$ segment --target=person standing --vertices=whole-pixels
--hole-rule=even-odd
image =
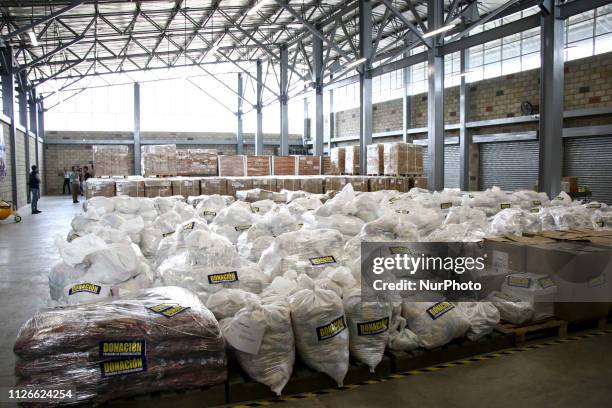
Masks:
[[[79,191],[79,174],[78,174],[76,166],[72,166],[72,170],[70,174],[70,181],[72,192],[73,203],[79,203],[78,197]]]
[[[36,165],[31,166],[31,171],[29,175],[29,188],[31,195],[31,204],[32,214],[38,214],[42,212],[38,210],[37,205],[40,195],[40,178],[38,170]]]
[[[66,190],[67,188],[68,194],[71,194],[70,175],[71,172],[66,168],[65,167],[63,173],[64,181],[62,190],[62,194],[66,194]]]

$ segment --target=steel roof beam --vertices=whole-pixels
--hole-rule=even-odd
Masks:
[[[6,41],[9,39],[20,35],[27,32],[40,25],[53,20],[71,10],[83,4],[85,1],[73,1],[71,4],[56,11],[34,22],[21,27],[9,33],[2,38]]]

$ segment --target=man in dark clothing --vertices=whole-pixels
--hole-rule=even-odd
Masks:
[[[63,174],[64,180],[62,191],[63,189],[62,194],[66,194],[66,190],[67,188],[68,194],[71,194],[70,176],[70,172],[68,169],[64,168]]]
[[[38,200],[40,196],[40,178],[38,170],[36,165],[31,166],[31,171],[29,175],[29,187],[31,194],[31,204],[32,214],[37,214],[41,213],[37,207]]]

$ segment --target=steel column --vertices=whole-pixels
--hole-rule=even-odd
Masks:
[[[263,155],[263,140],[262,117],[262,111],[263,107],[262,98],[263,91],[262,82],[262,64],[261,60],[257,60],[256,67],[256,75],[257,79],[256,90],[256,122],[257,120],[255,139],[255,155]]]
[[[314,124],[315,131],[313,145],[313,155],[319,156],[323,156],[324,123],[323,98],[323,43],[322,39],[315,35],[314,34],[312,39],[313,65],[314,76],[313,81],[315,84],[315,126]]]
[[[139,176],[142,172],[141,163],[141,146],[140,123],[140,85],[137,81],[134,84],[134,133],[133,137],[134,143],[133,150],[134,148],[134,174]]]
[[[241,155],[244,153],[244,146],[243,123],[243,110],[242,112],[243,103],[242,98],[238,97],[237,100],[237,118],[236,141],[237,145],[236,154]],[[238,80],[237,85],[237,91],[239,95],[243,95],[243,78],[242,73],[238,73],[237,76]]]
[[[25,158],[24,163],[26,177],[30,171],[30,155],[29,132],[28,102],[27,79],[27,75],[25,71],[21,71],[16,74],[16,78],[18,82],[18,93],[19,115],[19,122],[25,129],[23,138],[24,146],[24,154]],[[29,204],[31,200],[29,189],[26,192],[26,202]]]
[[[403,88],[402,101],[402,117],[403,121],[402,128],[402,138],[403,142],[408,142],[408,131],[411,127],[411,96],[410,91],[412,80],[412,76],[411,78],[412,71],[411,67],[405,67],[402,71]],[[408,53],[406,53],[405,57],[409,57]]]
[[[433,47],[428,50],[428,146],[429,164],[428,185],[430,190],[442,190],[444,187],[444,88],[443,84],[444,74],[444,65],[443,58],[438,47],[442,41],[437,37],[432,38]],[[444,5],[444,0],[428,0],[428,28],[430,31],[438,28],[442,26]]]
[[[372,88],[372,76],[370,71],[372,58],[372,3],[370,0],[359,0],[359,36],[360,58],[367,58],[360,70],[360,153],[359,162],[360,160],[360,174],[367,175],[367,146],[372,143],[373,123]]]
[[[40,172],[39,153],[38,138],[39,134],[38,129],[38,109],[36,91],[35,89],[31,89],[30,96],[28,104],[29,108],[29,128],[31,132],[35,135],[35,163]]]
[[[44,107],[44,103],[42,99],[40,99],[37,104],[37,111],[38,121],[37,125],[38,135],[42,141],[43,145],[43,150],[45,147],[45,139],[46,139],[45,135],[44,112],[45,112]],[[47,171],[43,172],[44,180],[44,193],[48,195],[48,182]]]
[[[328,141],[328,154],[332,155],[331,154],[332,144],[332,140],[335,136],[335,124],[334,101],[334,93],[333,89],[329,89],[329,110],[328,119],[329,123],[328,134],[329,134]],[[330,81],[334,77],[330,75]]]
[[[12,48],[8,46],[0,50],[3,54],[3,61],[6,65],[2,67],[1,77],[2,83],[3,113],[10,119],[9,132],[9,137],[11,149],[11,171],[12,193],[12,200],[14,205],[18,206],[17,164],[16,166],[17,158],[16,152],[17,148],[17,134],[14,105],[15,107],[15,77],[13,69],[14,59]]]
[[[469,191],[469,171],[471,142],[471,137],[466,126],[469,116],[469,87],[467,83],[466,75],[468,68],[468,50],[462,50],[460,53],[460,71],[462,74],[460,79],[459,94],[459,130],[460,134],[459,138],[460,142],[460,182],[459,187],[465,191]]]
[[[288,132],[289,134],[288,115],[288,50],[286,45],[281,45],[280,50],[280,148],[279,155],[284,156],[288,155],[289,151],[288,147],[289,139]]]
[[[539,132],[539,168],[538,189],[554,197],[560,192],[563,160],[563,146],[562,139],[563,119],[564,83],[564,33],[565,21],[560,18],[559,9],[556,5],[556,0],[544,1],[541,22],[541,58],[540,81],[540,109]]]
[[[309,141],[310,138],[309,118],[308,99],[308,93],[306,93],[304,98],[303,99],[303,145],[306,145],[308,139]]]

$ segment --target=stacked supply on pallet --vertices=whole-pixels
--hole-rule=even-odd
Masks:
[[[301,186],[301,178],[297,177],[287,176],[282,177],[277,177],[276,180],[277,191],[287,190],[292,191],[296,191],[300,190]]]
[[[422,174],[423,172],[423,162],[421,146],[402,142],[388,143],[384,149],[384,174],[396,176]]]
[[[118,196],[141,197],[145,197],[145,189],[144,178],[140,176],[130,176],[126,179],[115,179],[116,193],[117,197]]]
[[[86,199],[99,196],[107,197],[111,197],[115,196],[115,179],[111,179],[89,178],[86,183]]]
[[[369,177],[368,183],[368,191],[375,192],[375,191],[390,190],[390,179],[391,178],[382,176],[380,177]]]
[[[344,147],[345,153],[345,164],[344,173],[350,175],[356,175],[360,174],[360,145],[352,145]]]
[[[242,155],[219,155],[218,158],[218,166],[219,170],[218,172],[219,176],[230,177],[241,177],[246,175],[246,156]]]
[[[271,173],[270,169],[271,163],[270,156],[261,156],[248,155],[246,158],[246,165],[245,176],[269,176]]]
[[[321,156],[296,156],[297,162],[297,175],[320,175],[322,167],[321,162]]]
[[[167,197],[172,196],[172,183],[170,179],[158,178],[144,178],[145,192],[145,196],[150,198],[161,197]]]
[[[176,153],[177,161],[177,175],[182,176],[216,176],[218,170],[217,149],[205,149],[189,148],[187,149],[177,149]]]
[[[254,177],[252,180],[254,190],[255,189],[259,189],[271,191],[276,192],[277,190],[277,184],[276,180],[278,180],[274,177]]]
[[[187,199],[190,196],[200,196],[200,182],[201,178],[191,177],[176,177],[171,179],[172,189],[173,195],[180,195]]]
[[[227,195],[227,182],[225,178],[217,177],[209,177],[200,179],[200,184],[201,194],[206,195]]]
[[[296,175],[296,160],[295,156],[271,156],[272,164],[272,175],[279,175],[283,176],[288,175]]]
[[[384,175],[384,147],[385,145],[381,143],[373,144],[367,146],[367,175]]]
[[[227,377],[224,344],[217,321],[212,314],[193,293],[179,287],[160,287],[140,291],[125,297],[92,303],[40,311],[21,327],[14,348],[17,359],[15,370],[18,387],[76,389],[75,403],[105,404],[111,400],[155,392],[205,387],[223,383]]]
[[[236,192],[242,190],[249,190],[253,188],[253,179],[248,177],[228,177],[226,180],[226,194],[232,196],[236,197]]]
[[[331,149],[330,157],[331,161],[331,166],[330,173],[324,173],[326,174],[335,175],[339,175],[345,172],[345,147],[336,147]]]
[[[177,150],[175,144],[169,144],[165,145],[150,145],[142,146],[142,167],[143,175],[148,176],[175,176],[177,173]]]
[[[97,176],[128,176],[132,171],[130,164],[129,147],[124,145],[93,145],[93,163],[95,170]]]

